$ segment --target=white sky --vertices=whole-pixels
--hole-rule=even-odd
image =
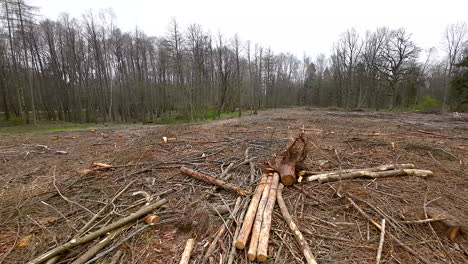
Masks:
[[[73,17],[78,17],[91,8],[96,15],[99,10],[111,7],[116,15],[119,27],[126,31],[134,29],[136,25],[149,36],[161,36],[166,33],[172,16],[184,27],[192,23],[198,23],[206,30],[216,33],[220,31],[227,37],[231,37],[237,32],[242,41],[250,40],[254,43],[259,43],[266,47],[270,46],[276,52],[290,52],[300,57],[305,53],[314,57],[320,53],[329,54],[332,46],[342,32],[349,28],[354,27],[363,34],[368,29],[372,30],[381,26],[390,26],[391,28],[404,27],[413,35],[413,40],[424,49],[440,45],[444,28],[449,24],[459,21],[468,21],[468,0],[390,0],[386,1],[378,0],[280,0],[234,0],[228,1],[216,0],[52,0],[31,0],[32,4],[41,8],[41,13],[46,17],[56,19],[60,13],[67,12]]]

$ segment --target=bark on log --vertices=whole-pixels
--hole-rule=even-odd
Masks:
[[[235,246],[239,249],[244,249],[247,243],[248,238],[252,228],[253,223],[255,219],[256,214],[263,191],[267,182],[268,177],[267,174],[264,174],[260,182],[254,195],[253,196],[246,214],[243,222],[242,227],[236,239]]]
[[[272,183],[267,204],[264,211],[263,216],[260,234],[257,251],[257,260],[261,262],[267,261],[268,255],[268,244],[270,233],[272,217],[273,210],[276,202],[276,195],[278,187],[279,181],[279,174],[275,172],[273,175],[273,179]]]
[[[161,200],[145,206],[136,212],[109,225],[105,226],[98,230],[82,237],[75,239],[73,239],[68,242],[45,253],[28,262],[28,264],[37,264],[42,263],[55,256],[65,251],[75,247],[82,244],[89,242],[130,222],[134,221],[149,213],[167,203],[167,199],[161,199]]]
[[[186,167],[181,167],[180,171],[187,175],[197,179],[220,187],[226,190],[235,192],[239,194],[244,196],[249,194],[248,192],[236,186],[213,177],[194,170],[190,169]]]
[[[188,264],[195,244],[195,240],[193,239],[188,239],[186,243],[186,245],[181,258],[180,264]]]
[[[295,223],[294,222],[289,212],[285,203],[282,195],[282,191],[284,186],[281,184],[279,184],[277,192],[277,201],[280,208],[280,210],[284,219],[290,228],[303,253],[304,256],[308,264],[317,264],[317,263],[307,243],[307,242]]]
[[[414,164],[385,164],[387,165],[382,165],[374,167],[369,168],[355,169],[346,169],[327,172],[319,173],[310,173],[306,171],[301,172],[302,174],[307,175],[308,175],[303,181],[309,182],[318,180],[319,178],[331,175],[340,175],[349,173],[357,171],[369,171],[374,172],[391,170],[398,169],[412,169],[415,167]]]
[[[254,223],[252,228],[250,241],[248,253],[248,257],[250,261],[254,261],[256,259],[257,253],[258,242],[260,233],[260,231],[262,224],[263,214],[268,201],[270,191],[273,178],[273,177],[268,176],[270,177],[267,177],[267,182],[263,191],[261,199],[258,206]]]
[[[320,183],[325,183],[335,181],[351,179],[363,177],[366,178],[379,178],[397,176],[406,176],[404,175],[413,176],[417,176],[421,177],[432,176],[433,172],[428,170],[410,169],[400,169],[396,170],[392,170],[376,172],[370,171],[356,171],[348,173],[342,174],[333,174],[317,178]]]
[[[128,225],[125,225],[113,231],[100,241],[87,250],[87,251],[74,261],[70,264],[82,264],[84,263],[90,259],[98,253],[104,248],[108,245],[109,245],[112,240],[119,235],[126,229]]]

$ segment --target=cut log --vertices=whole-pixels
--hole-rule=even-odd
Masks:
[[[296,165],[304,160],[306,156],[307,152],[307,148],[306,143],[304,139],[304,130],[298,136],[292,139],[284,151],[278,155],[278,158],[276,159],[275,168],[281,177],[281,182],[285,185],[293,185],[296,181]],[[302,147],[299,146],[302,144]]]
[[[146,205],[136,212],[115,222],[112,224],[103,227],[96,231],[79,238],[70,240],[70,241],[47,252],[43,254],[28,262],[28,264],[37,264],[42,263],[55,256],[65,251],[75,247],[82,244],[89,242],[101,236],[118,228],[138,219],[147,214],[167,203],[167,199],[162,199],[150,204]]]
[[[285,203],[282,194],[283,186],[284,188],[283,184],[279,184],[277,192],[277,201],[280,208],[280,210],[284,219],[290,228],[303,253],[304,256],[308,264],[317,264],[317,263],[305,239],[295,223],[294,223]]]
[[[260,233],[260,231],[262,224],[263,214],[268,201],[270,191],[273,178],[273,177],[268,176],[270,177],[267,177],[267,182],[263,191],[262,196],[260,200],[256,214],[255,220],[252,228],[250,241],[248,253],[248,257],[250,261],[254,261],[256,259],[257,253],[258,242]]]
[[[180,264],[188,264],[195,244],[195,240],[193,239],[188,239],[186,243],[186,245],[181,258]]]
[[[331,175],[340,175],[349,173],[357,171],[369,171],[374,172],[391,170],[398,169],[412,169],[415,167],[414,164],[385,164],[387,165],[382,165],[374,167],[369,168],[355,169],[346,169],[327,172],[319,173],[314,173],[306,171],[301,171],[302,176],[308,175],[303,181],[307,182],[314,181],[318,180],[319,178],[324,177]]]
[[[261,262],[267,261],[268,257],[268,244],[270,233],[272,217],[273,210],[276,202],[276,195],[278,187],[279,179],[279,174],[275,172],[273,175],[273,178],[267,204],[263,213],[263,217],[258,245],[257,252],[257,260]]]
[[[423,177],[432,176],[433,172],[428,170],[410,169],[400,169],[396,170],[392,170],[375,172],[371,171],[355,171],[343,174],[333,174],[317,178],[320,183],[323,183],[342,180],[358,178],[380,178],[396,176],[406,176],[404,175],[412,176],[416,176]]]
[[[181,167],[180,171],[187,175],[197,179],[220,187],[226,190],[235,192],[239,194],[244,196],[249,194],[248,192],[238,187],[226,182],[213,177],[194,170],[190,169],[186,167]]]
[[[242,227],[236,239],[235,246],[239,249],[244,249],[246,246],[248,238],[252,228],[253,223],[255,219],[256,214],[263,191],[267,182],[268,176],[267,174],[264,174],[259,184],[255,193],[252,198],[243,222]]]

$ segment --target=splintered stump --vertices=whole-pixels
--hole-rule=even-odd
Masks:
[[[293,185],[296,181],[296,165],[304,160],[306,156],[307,152],[307,148],[306,143],[304,139],[304,133],[302,132],[296,137],[291,139],[291,140],[283,152],[279,154],[275,164],[275,169],[279,174],[281,178],[281,182],[285,185]]]
[[[235,246],[239,249],[244,249],[246,246],[248,238],[252,228],[253,223],[255,219],[256,213],[259,206],[260,200],[262,198],[262,194],[267,184],[268,175],[264,174],[251,201],[246,214],[240,231],[235,242]]]
[[[188,168],[186,167],[181,167],[180,170],[185,174],[192,177],[205,182],[211,184],[218,186],[226,190],[235,192],[239,194],[244,196],[249,194],[248,192],[238,187],[226,182],[221,180],[205,174]]]
[[[249,246],[248,255],[248,259],[253,262],[256,258],[260,232],[262,225],[263,214],[268,201],[270,191],[273,177],[267,177],[267,182],[263,191],[257,210],[255,220],[253,224],[252,232]]]
[[[270,191],[267,203],[263,213],[263,217],[262,221],[260,234],[257,251],[257,260],[261,262],[267,261],[268,257],[268,243],[270,234],[272,215],[276,200],[276,194],[278,186],[279,180],[279,173],[274,173]]]

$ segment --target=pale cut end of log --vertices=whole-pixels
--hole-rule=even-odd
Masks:
[[[146,217],[145,217],[144,221],[149,225],[153,225],[157,223],[160,219],[162,217],[155,215],[150,215]]]
[[[258,261],[261,262],[266,262],[268,260],[268,256],[264,255],[258,255],[257,258]]]
[[[283,177],[282,175],[281,181],[283,184],[289,186],[289,185],[293,185],[296,181],[296,177],[293,175],[284,175]]]

